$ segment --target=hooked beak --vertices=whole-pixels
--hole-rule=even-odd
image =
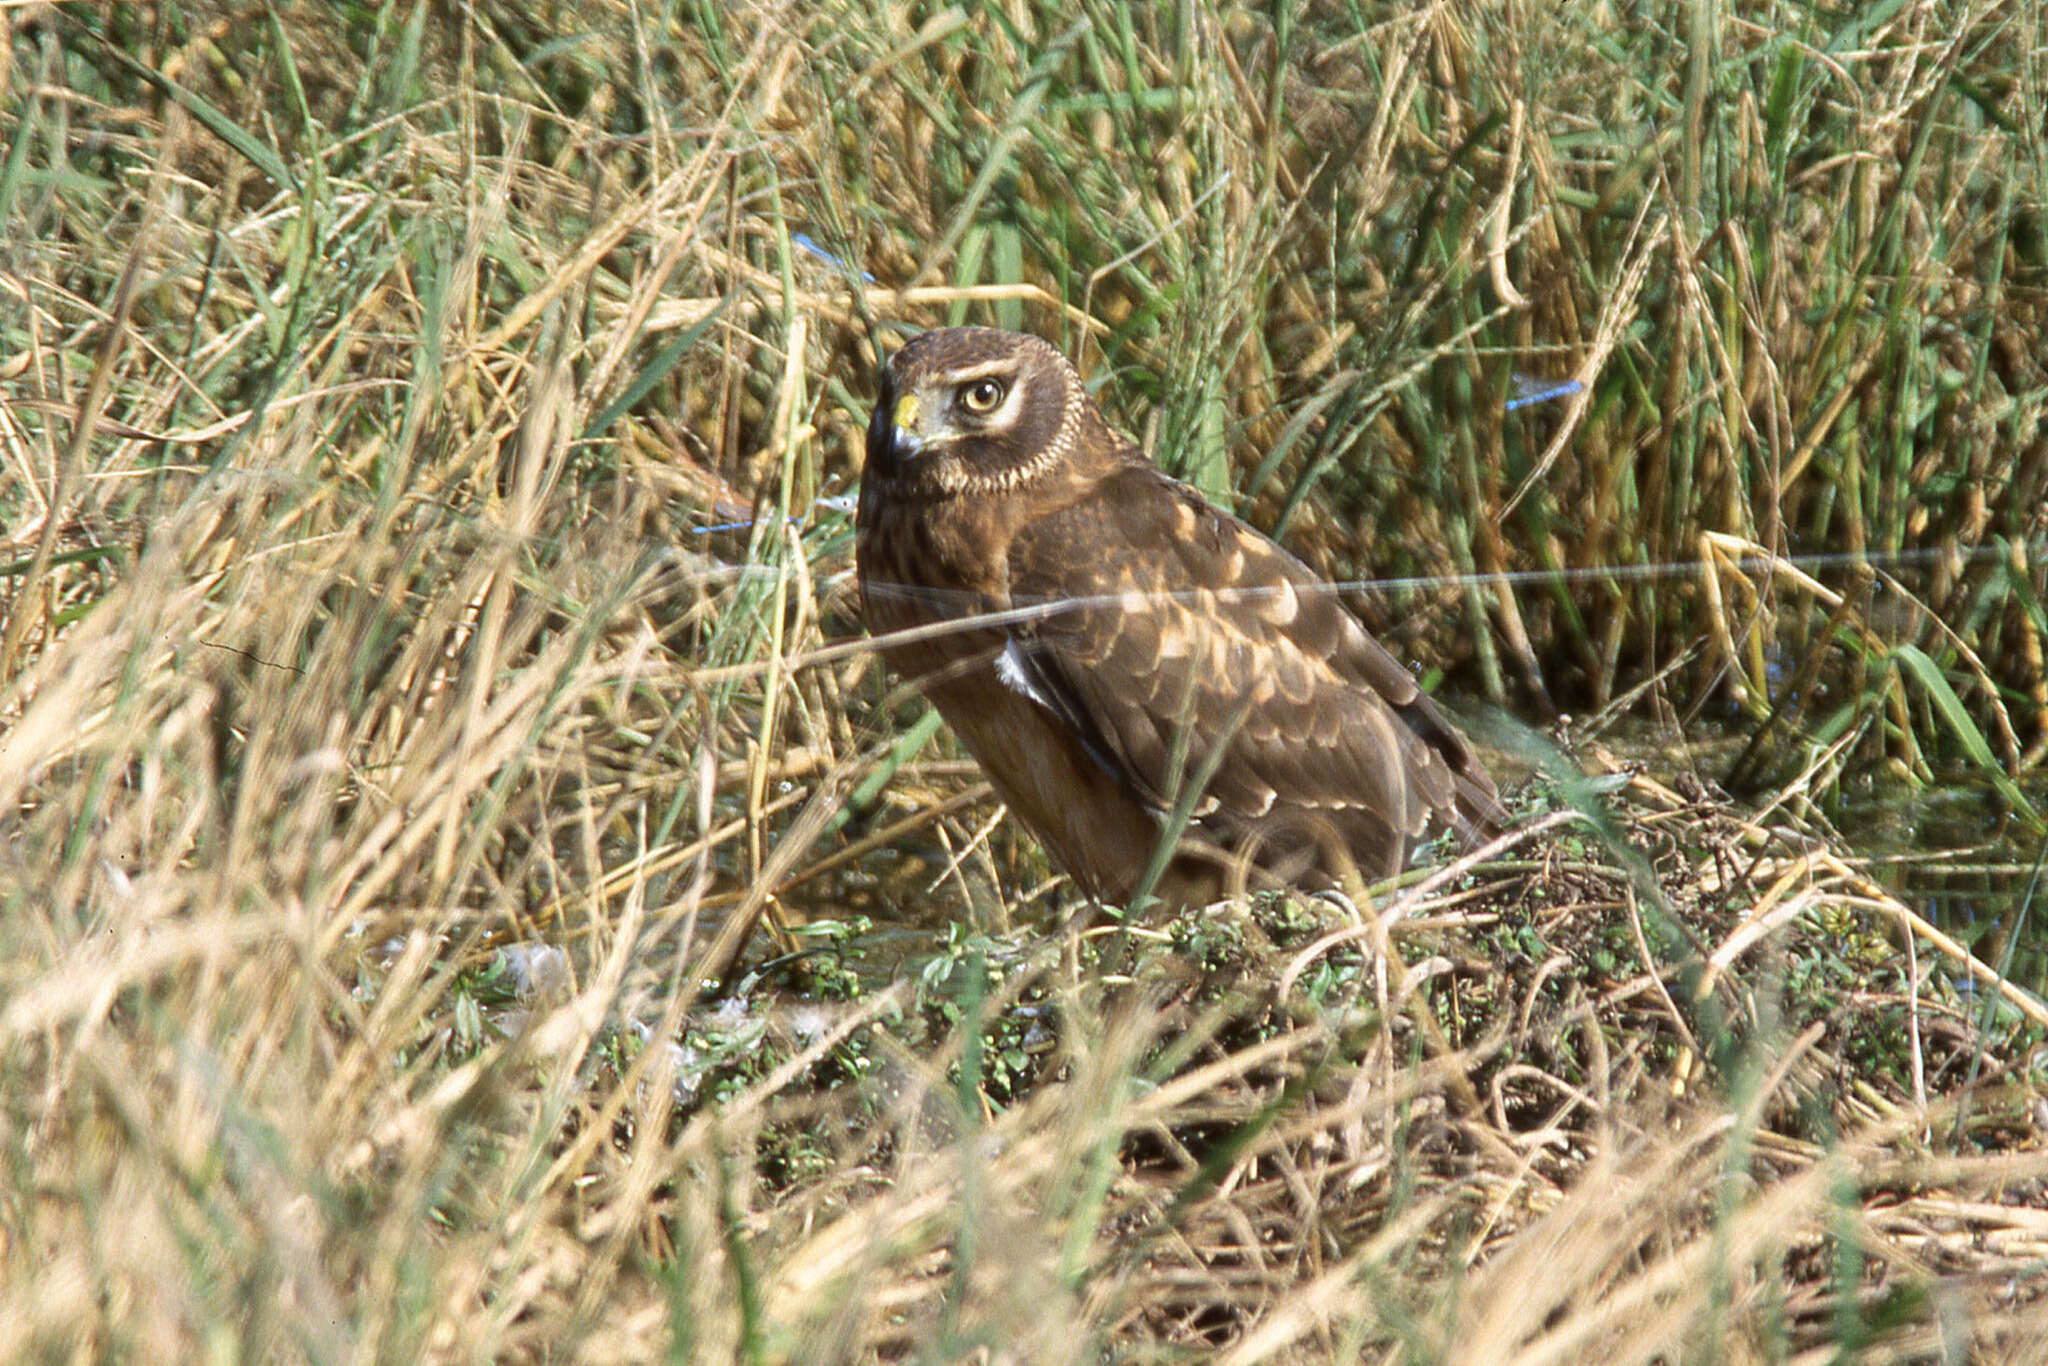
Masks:
[[[921,454],[924,448],[923,436],[918,427],[920,405],[914,394],[904,394],[890,407],[878,405],[873,416],[868,437],[870,459],[886,454],[898,462],[907,461]]]
[[[896,455],[901,459],[908,459],[920,453],[923,445],[918,426],[920,404],[914,394],[905,394],[896,401],[891,420],[891,440]]]

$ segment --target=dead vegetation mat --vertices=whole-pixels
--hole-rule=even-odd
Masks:
[[[1702,1340],[1717,1360],[1800,1360],[1853,1344],[1880,1360],[2033,1360],[2048,1331],[2040,1271],[2048,1243],[2041,1006],[1813,838],[1638,775],[1591,812],[1561,803],[1478,860],[1344,910],[1282,898],[1221,906],[1168,924],[1103,922],[1014,951],[959,956],[851,1066],[810,1078],[736,1121],[705,1108],[671,1139],[772,1163],[726,1189],[746,1213],[701,1211],[684,1225],[743,1227],[759,1252],[763,1313],[787,1359],[905,1359],[939,1348],[969,1359],[1652,1361],[1687,1359]],[[797,1134],[817,1141],[809,1167],[787,1160]]]

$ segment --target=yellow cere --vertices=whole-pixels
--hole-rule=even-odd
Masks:
[[[900,429],[909,429],[916,423],[918,415],[918,403],[915,395],[904,395],[898,401],[892,419],[894,426]]]

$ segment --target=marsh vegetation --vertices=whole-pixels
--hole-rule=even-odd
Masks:
[[[2048,1333],[2046,942],[2033,911],[2048,747],[2048,13],[2038,4],[1563,6],[1300,4],[483,4],[13,6],[0,14],[0,1138],[0,1358],[237,1360],[2034,1361]],[[916,694],[883,671],[854,618],[849,520],[875,359],[905,328],[968,320],[1051,337],[1161,461],[1312,561],[1500,754],[1525,833],[1486,862],[1376,890],[1353,922],[1325,903],[1266,899],[1182,919],[1077,908]],[[1533,404],[1518,376],[1580,387]]]

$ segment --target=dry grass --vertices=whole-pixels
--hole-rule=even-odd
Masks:
[[[1916,5],[1826,34],[1775,6],[1741,18],[1495,17],[1483,6],[1162,14],[1020,3],[983,10],[469,10],[7,9],[0,271],[0,811],[0,1357],[285,1359],[1607,1361],[2032,1360],[2044,1323],[2042,1005],[2011,979],[2041,952],[2019,899],[1996,962],[1978,962],[1825,828],[1838,786],[1966,764],[2013,813],[2006,861],[2039,843],[2024,788],[2044,738],[2043,169],[2039,9]],[[1672,761],[1596,798],[1559,776],[1522,797],[1529,829],[1487,864],[1378,900],[1357,923],[1287,902],[1065,930],[1040,859],[855,636],[846,512],[875,346],[897,321],[1025,324],[1061,338],[1165,459],[1336,571],[1423,579],[1367,608],[1415,624],[1397,643],[1529,714],[1625,699],[1664,722],[1717,701],[1747,719],[1754,806],[1715,801]],[[1590,381],[1562,408],[1503,414],[1513,364]],[[1856,553],[1893,581],[1793,564],[1808,549]],[[1618,572],[1683,559],[1679,582]]]

